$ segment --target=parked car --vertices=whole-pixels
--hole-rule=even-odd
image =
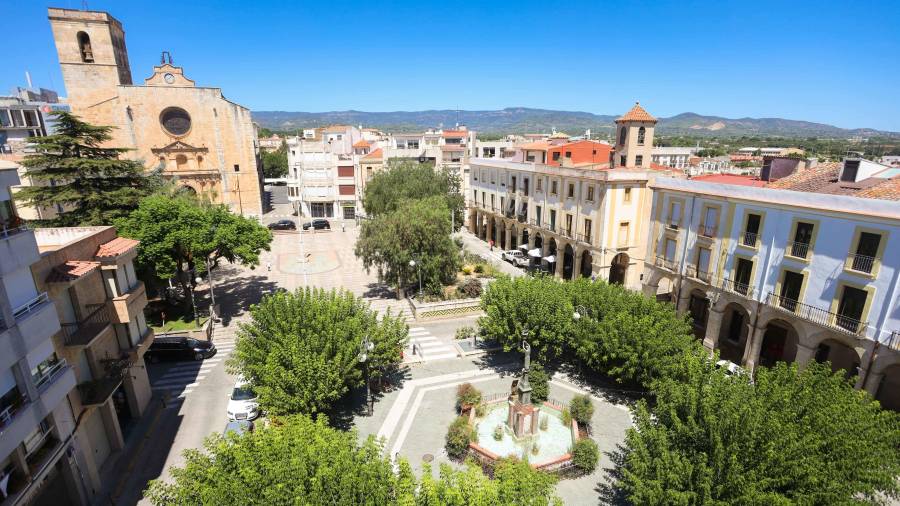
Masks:
[[[223,432],[224,435],[228,435],[229,433],[233,433],[238,436],[242,435],[247,432],[252,432],[254,429],[254,423],[249,420],[236,420],[234,421],[229,421],[226,426]]]
[[[504,260],[508,261],[515,265],[519,267],[528,267],[530,262],[527,256],[520,250],[510,250],[502,252],[501,256]]]
[[[309,230],[311,228],[315,230],[327,229],[330,230],[330,222],[325,219],[315,219],[310,222],[304,223],[302,227],[304,231],[305,230]]]
[[[239,377],[229,397],[227,408],[228,419],[232,421],[243,420],[253,420],[259,416],[259,408],[257,396],[247,381]]]
[[[146,352],[145,356],[150,362],[155,363],[161,360],[186,360],[190,359],[199,361],[211,357],[216,354],[217,350],[212,342],[199,340],[182,336],[166,336],[162,335],[155,338]]]
[[[268,227],[271,230],[296,230],[296,224],[291,220],[283,219],[285,220],[280,220],[269,224]]]

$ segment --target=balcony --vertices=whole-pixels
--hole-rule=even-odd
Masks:
[[[143,282],[137,281],[130,289],[127,293],[111,299],[112,311],[110,314],[114,323],[121,323],[126,324],[131,321],[131,316],[144,309],[147,304],[146,290]]]
[[[590,245],[591,243],[591,235],[589,234],[577,233],[576,236],[576,241],[579,242]]]
[[[677,264],[674,260],[670,260],[663,256],[658,255],[655,257],[654,264],[656,266],[668,270],[672,272],[677,272]]]
[[[559,231],[560,235],[567,238],[573,239],[575,238],[575,234],[570,230],[572,229],[566,229],[564,228]]]
[[[123,350],[128,356],[128,360],[134,360],[148,348],[154,337],[154,332],[148,327],[142,335],[140,335],[136,341],[131,343],[131,347]],[[130,335],[128,340],[131,340]]]
[[[81,321],[76,323],[65,323],[61,325],[64,332],[64,342],[66,346],[81,347],[89,346],[92,342],[111,326],[106,305],[102,305],[97,308],[89,315]]]
[[[716,227],[707,225],[700,225],[698,228],[698,235],[709,238],[714,238],[716,233]]]
[[[687,265],[686,268],[686,276],[696,280],[698,280],[708,284],[711,281],[712,277],[710,273],[704,270],[700,269],[695,265]]]
[[[10,425],[17,415],[24,407],[28,405],[28,398],[20,393],[17,397],[11,400],[0,412],[0,434],[2,434],[6,427]]]
[[[514,218],[515,216],[515,211],[511,209],[508,209],[503,212],[503,215],[508,218]]]
[[[81,404],[87,407],[103,405],[113,394],[122,382],[123,380],[122,376],[113,374],[114,375],[108,375],[102,378],[81,383],[77,387],[81,397]]]
[[[820,308],[777,295],[771,291],[766,298],[766,305],[793,314],[802,319],[825,327],[858,336],[864,335],[868,323]]]
[[[12,222],[0,223],[0,258],[5,259],[0,264],[0,277],[23,268],[28,268],[40,258],[33,230]]]
[[[719,289],[726,292],[736,294],[751,300],[755,298],[755,288],[747,282],[744,282],[727,278],[721,278],[716,280],[714,286]]]
[[[853,271],[868,274],[872,273],[875,261],[874,257],[858,254],[854,254],[849,256],[849,268]]]
[[[786,250],[786,254],[792,257],[806,260],[809,252],[809,243],[803,242],[789,242]]]
[[[545,223],[543,226],[544,229],[552,233],[556,233],[557,231],[554,223]]]
[[[744,232],[741,239],[741,244],[746,247],[755,248],[757,244],[758,238],[758,234],[751,232]]]

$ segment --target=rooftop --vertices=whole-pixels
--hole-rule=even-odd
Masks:
[[[128,252],[139,245],[139,241],[132,239],[121,237],[117,237],[117,238],[101,245],[96,252],[95,256],[99,258],[108,258],[118,256]]]
[[[351,145],[354,148],[363,148],[370,147],[370,143],[363,139]]]
[[[362,159],[379,159],[383,158],[383,152],[381,148],[379,148],[362,157]]]
[[[640,106],[639,102],[636,102],[632,109],[616,120],[616,122],[629,121],[636,121],[657,123],[657,119],[652,116],[644,109]]]
[[[466,137],[468,133],[466,130],[444,130],[441,135],[445,138]]]
[[[65,283],[76,280],[92,272],[100,266],[100,262],[92,261],[70,260],[53,268],[47,278],[45,283]]]
[[[711,174],[698,176],[692,178],[693,181],[699,181],[709,183],[715,183],[737,185],[742,186],[765,187],[767,183],[754,176],[737,175],[729,174]]]

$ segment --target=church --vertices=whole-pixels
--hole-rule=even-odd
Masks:
[[[122,24],[106,12],[49,8],[48,13],[71,111],[89,123],[114,127],[110,146],[130,148],[129,157],[142,161],[148,170],[161,169],[163,175],[188,191],[207,196],[214,202],[226,204],[233,212],[248,216],[261,216],[263,211],[258,139],[250,110],[225,98],[220,88],[198,86],[174,63],[170,53],[163,52],[160,62],[142,84],[133,83]]]

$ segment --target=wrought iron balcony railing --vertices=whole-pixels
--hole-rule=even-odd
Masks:
[[[830,311],[775,294],[774,292],[770,292],[767,297],[766,304],[772,307],[792,313],[805,320],[836,330],[847,332],[854,335],[860,335],[864,333],[869,323],[841,314],[830,312]]]

